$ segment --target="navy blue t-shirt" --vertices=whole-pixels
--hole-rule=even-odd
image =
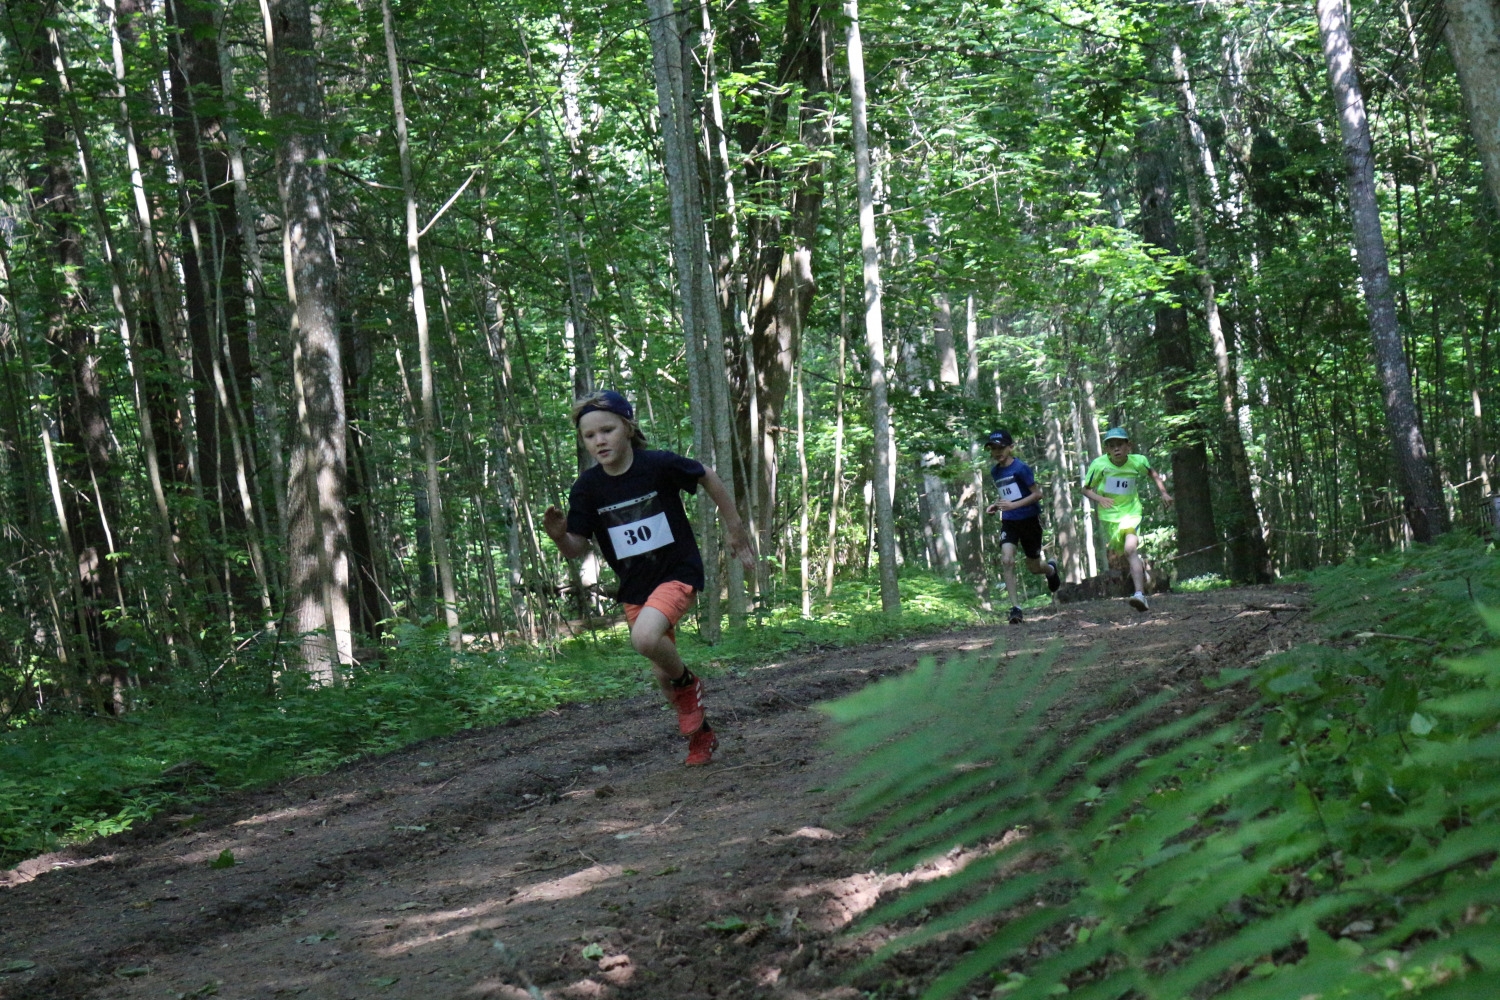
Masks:
[[[1001,499],[1013,501],[1019,501],[1032,493],[1035,485],[1034,471],[1025,463],[1013,457],[1011,463],[1003,468],[997,464],[992,467],[991,474]],[[1038,501],[1020,508],[1002,511],[1002,521],[1015,521],[1038,517],[1040,513],[1040,505]]]
[[[701,591],[704,586],[704,572],[700,553],[679,492],[696,493],[698,481],[706,473],[703,464],[668,451],[636,449],[631,467],[618,476],[610,475],[598,464],[582,473],[571,487],[566,530],[583,538],[595,537],[605,558],[620,580],[619,601],[642,605],[658,585],[676,580]]]

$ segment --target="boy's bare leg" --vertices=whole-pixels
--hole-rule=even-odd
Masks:
[[[656,608],[648,606],[642,608],[630,631],[632,647],[651,662],[654,676],[664,695],[671,702],[671,682],[682,676],[686,666],[679,653],[675,642],[666,634],[671,625],[666,615]]]
[[[1009,596],[1011,606],[1019,606],[1019,593],[1017,584],[1015,562],[1016,546],[1008,542],[1002,545],[1001,553],[1003,573]]]
[[[1124,551],[1129,564],[1132,579],[1136,593],[1144,593],[1145,589],[1144,563],[1138,553],[1138,536],[1133,532],[1126,535],[1124,539]]]

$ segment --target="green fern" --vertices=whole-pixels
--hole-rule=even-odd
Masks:
[[[1283,744],[1274,725],[1257,739],[1253,722],[1202,712],[1157,726],[1167,694],[1121,709],[1129,684],[1081,692],[1090,664],[1063,665],[1053,650],[932,662],[823,707],[841,727],[834,744],[848,757],[849,819],[866,824],[877,858],[904,870],[964,845],[972,858],[959,872],[924,883],[875,909],[853,932],[884,924],[906,927],[869,958],[866,968],[960,928],[989,928],[987,939],[929,984],[927,1000],[954,997],[981,976],[996,981],[995,994],[1021,1000],[1040,997],[1271,1000],[1308,997],[1500,997],[1500,935],[1491,920],[1500,898],[1500,780],[1494,764],[1500,756],[1500,653],[1485,653],[1452,666],[1465,690],[1423,703],[1419,715],[1437,721],[1424,735],[1404,734],[1411,748],[1404,765],[1427,773],[1423,797],[1361,820],[1383,833],[1363,842],[1402,843],[1398,853],[1364,858],[1345,856],[1327,814],[1332,808],[1303,774],[1304,750]]]

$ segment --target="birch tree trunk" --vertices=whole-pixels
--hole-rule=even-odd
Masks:
[[[843,9],[848,22],[847,51],[851,104],[852,135],[855,158],[863,266],[866,337],[872,405],[875,527],[883,612],[895,616],[901,611],[897,576],[896,533],[891,485],[891,427],[884,358],[885,352],[878,240],[875,225],[863,55],[858,16],[858,0],[844,0]]]
[[[463,643],[452,564],[449,551],[446,517],[437,457],[435,395],[429,324],[420,254],[420,228],[416,193],[413,179],[402,80],[389,1],[382,0],[383,27],[405,207],[406,245],[412,292],[412,304],[419,350],[420,406],[418,412],[417,431],[421,444],[429,506],[431,540],[441,593],[444,617],[448,629],[450,646],[454,652],[461,651]]]
[[[1228,526],[1231,576],[1257,583],[1269,583],[1273,577],[1252,485],[1250,465],[1239,422],[1238,380],[1230,354],[1210,263],[1202,200],[1198,186],[1200,168],[1217,202],[1218,196],[1207,139],[1196,119],[1197,103],[1181,47],[1173,45],[1173,65],[1184,105],[1183,126],[1184,144],[1183,155],[1193,232],[1197,282],[1203,301],[1205,318],[1213,350],[1223,424],[1222,435],[1232,468],[1235,515]]]
[[[702,295],[697,266],[704,261],[701,207],[694,213],[700,194],[691,122],[681,106],[683,93],[682,47],[673,0],[648,0],[653,64],[662,136],[664,166],[671,204],[673,248],[678,280],[677,292],[689,370],[691,418],[695,456],[707,460],[729,485],[732,481],[732,454],[715,457],[714,396],[708,368],[723,359],[706,357]],[[706,604],[701,631],[707,642],[717,642],[720,629],[720,600],[718,534],[711,500],[700,490],[698,512],[704,557]]]
[[[1060,377],[1054,376],[1046,382],[1044,390],[1046,434],[1045,451],[1048,462],[1057,471],[1050,477],[1051,509],[1054,541],[1059,568],[1064,578],[1080,578],[1084,576],[1083,561],[1074,509],[1075,490],[1071,485],[1075,478],[1071,463],[1062,421],[1067,402]]]
[[[946,457],[929,451],[922,457],[924,491],[931,528],[936,567],[942,575],[956,576],[958,569],[958,549],[951,504],[946,481]],[[960,382],[952,326],[951,303],[946,293],[939,291],[933,297],[933,334],[939,369],[938,383],[945,392],[955,390]]]
[[[1353,235],[1383,395],[1384,410],[1406,513],[1414,538],[1426,543],[1448,530],[1448,515],[1438,490],[1417,413],[1390,282],[1389,267],[1376,194],[1373,151],[1366,112],[1356,70],[1349,27],[1342,0],[1317,0],[1317,12],[1330,89],[1337,109],[1348,175],[1347,179]]]
[[[1479,150],[1485,179],[1496,213],[1500,216],[1500,3],[1495,0],[1445,0],[1444,7],[1447,17],[1445,33],[1449,50],[1455,64],[1470,119],[1471,128]]]
[[[810,542],[809,481],[806,447],[805,398],[802,364],[799,359],[795,378],[796,384],[797,430],[797,451],[800,475],[799,546],[799,576],[802,617],[811,618]]]
[[[328,154],[323,134],[323,102],[309,0],[263,0],[267,32],[268,88],[272,116],[281,123],[276,159],[286,282],[291,302],[294,432],[288,472],[287,561],[287,614],[298,645],[299,664],[317,685],[336,682],[338,665],[353,663],[349,596],[349,533],[345,508],[347,431],[336,301],[337,269],[326,169]]]
[[[962,574],[976,590],[982,606],[988,610],[989,592],[989,575],[984,567],[983,510],[985,505],[984,488],[985,473],[982,467],[980,442],[975,440],[970,443],[966,457],[973,471],[965,478],[958,502],[958,553]],[[979,392],[978,327],[977,303],[974,294],[966,295],[965,322],[966,363],[963,390],[964,397],[977,401]]]
[[[838,545],[838,532],[840,505],[843,498],[844,416],[848,321],[845,290],[844,268],[840,267],[840,289],[837,384],[835,388],[834,453],[827,536],[827,553],[824,578],[824,597],[831,596],[835,579]],[[842,235],[842,224],[838,228]]]

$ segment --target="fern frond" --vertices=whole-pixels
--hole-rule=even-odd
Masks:
[[[851,812],[867,822],[874,852],[908,867],[965,844],[971,854],[955,872],[910,887],[857,921],[856,931],[917,917],[923,922],[890,938],[862,968],[968,927],[999,921],[990,937],[931,983],[926,1000],[957,996],[973,978],[1011,967],[1003,995],[1018,1000],[1067,994],[1090,1000],[1182,1000],[1211,997],[1276,1000],[1316,994],[1331,1000],[1390,997],[1394,974],[1372,960],[1376,952],[1442,966],[1417,993],[1458,996],[1492,976],[1487,962],[1500,961],[1488,924],[1473,924],[1477,910],[1500,905],[1500,871],[1482,870],[1496,855],[1500,782],[1485,765],[1500,755],[1500,737],[1480,729],[1488,715],[1435,698],[1420,709],[1453,725],[1419,744],[1401,765],[1444,769],[1427,793],[1388,813],[1352,811],[1365,835],[1413,848],[1373,867],[1328,866],[1352,807],[1303,782],[1296,758],[1276,737],[1250,738],[1247,723],[1208,709],[1149,728],[1172,693],[1122,705],[1127,685],[1083,694],[1053,649],[1041,655],[959,659],[921,669],[826,709],[848,728],[839,745],[853,754]],[[1329,932],[1355,916],[1384,923],[1379,936],[1334,940]],[[1322,893],[1298,898],[1283,887],[1321,867]]]

